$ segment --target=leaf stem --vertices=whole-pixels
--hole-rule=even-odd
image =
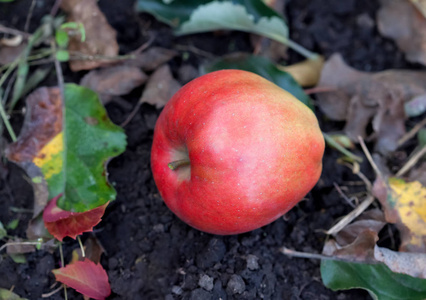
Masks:
[[[323,137],[324,135],[325,140],[328,145],[333,147],[340,152],[345,155],[356,161],[361,162],[362,162],[362,158],[358,156],[355,155],[346,149],[329,136],[328,134],[323,132]]]
[[[81,240],[80,236],[77,236],[77,238],[80,248],[82,255],[83,259],[86,255],[85,254],[85,250]]]
[[[319,55],[315,53],[310,51],[302,46],[289,39],[286,42],[287,46],[305,57],[308,59],[316,59],[318,56]]]

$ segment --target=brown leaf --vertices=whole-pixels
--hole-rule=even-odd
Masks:
[[[397,252],[381,247],[375,246],[374,251],[374,256],[377,261],[382,262],[388,266],[393,272],[406,274],[413,277],[426,279],[426,254],[422,253],[415,253]]]
[[[28,111],[24,124],[17,141],[9,145],[6,149],[6,157],[17,164],[26,171],[27,175],[31,178],[31,183],[34,190],[34,208],[33,217],[36,217],[43,209],[47,203],[48,199],[48,193],[47,184],[41,171],[33,162],[45,145],[51,141],[54,136],[61,132],[62,128],[62,103],[59,89],[42,87],[30,94],[26,99],[26,103]]]
[[[363,231],[357,236],[353,242],[347,245],[343,246],[339,245],[335,240],[328,240],[325,244],[323,250],[323,254],[330,256],[336,256],[334,257],[344,258],[355,261],[364,262],[370,262],[374,261],[374,253],[373,249],[378,239],[377,232],[368,229]]]
[[[173,77],[169,65],[164,65],[159,68],[152,74],[147,83],[144,91],[142,96],[140,100],[141,103],[148,103],[154,105],[158,108],[163,107],[175,93],[179,90],[181,86]]]
[[[385,182],[378,178],[374,185],[373,192],[380,202],[385,213],[386,221],[395,224],[400,232],[401,240],[400,251],[413,252],[426,252],[426,201],[424,201],[426,194],[426,189],[419,181],[410,182],[406,182],[401,179],[395,178],[391,178]]]
[[[178,52],[174,50],[158,47],[153,47],[141,53],[134,54],[134,58],[125,61],[125,64],[128,65],[141,68],[145,71],[152,71],[156,69],[170,60],[174,57],[178,55]]]
[[[144,73],[137,67],[126,65],[119,66],[114,66],[92,71],[85,75],[80,82],[80,85],[85,86],[93,90],[99,94],[102,102],[107,103],[114,96],[126,95],[135,88],[143,84],[147,79],[147,75]]]
[[[116,38],[116,32],[108,23],[104,15],[99,8],[96,0],[63,0],[61,3],[61,7],[68,15],[67,21],[70,22],[82,23],[84,27],[86,36],[86,41],[81,41],[81,35],[71,36],[68,48],[69,52],[78,52],[86,56],[96,56],[113,57],[118,55],[119,47]],[[72,71],[89,70],[111,63],[111,61],[106,59],[94,59],[92,60],[74,60],[70,61],[70,67]]]
[[[426,19],[422,12],[415,7],[410,1],[404,0],[381,0],[381,8],[378,13],[377,18],[378,26],[380,33],[384,36],[395,40],[398,46],[406,55],[407,60],[424,64],[426,64]]]
[[[319,87],[336,88],[337,92],[331,91],[318,94],[319,106],[330,119],[340,121],[346,120],[345,132],[353,141],[358,142],[358,136],[366,137],[366,129],[371,121],[376,138],[376,152],[387,153],[396,149],[398,140],[405,134],[405,123],[404,103],[426,92],[426,72],[399,70],[391,70],[375,73],[360,72],[346,65],[340,55],[334,54],[325,64],[322,71]]]
[[[26,43],[22,43],[17,46],[12,46],[0,45],[0,65],[4,65],[8,64],[12,62],[19,57],[27,45]]]
[[[335,236],[336,240],[339,245],[348,245],[354,242],[359,235],[364,231],[368,230],[377,233],[383,228],[386,223],[383,213],[378,209],[374,209],[369,211],[364,212],[356,221],[348,225]]]
[[[69,263],[72,263],[76,261],[82,261],[86,258],[96,263],[100,263],[101,256],[105,251],[105,250],[100,243],[100,242],[94,235],[90,235],[86,240],[84,244],[85,255],[83,258],[81,248],[78,248],[73,251],[72,256],[72,261]]]
[[[352,260],[366,262],[374,261],[374,255],[373,250],[378,238],[378,233],[384,226],[386,224],[383,213],[378,209],[374,209],[365,212],[354,221],[336,234],[335,235],[335,240],[331,239],[326,242],[324,246],[323,253],[327,255],[335,256]]]

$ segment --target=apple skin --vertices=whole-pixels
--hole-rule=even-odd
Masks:
[[[182,220],[194,228],[209,233],[221,235],[239,234],[259,228],[272,222],[282,216],[299,202],[316,185],[322,170],[322,160],[324,149],[324,139],[315,116],[309,108],[289,93],[267,80],[253,73],[239,70],[223,70],[210,73],[193,80],[181,88],[165,106],[156,123],[151,156],[151,165],[154,179],[159,191],[167,206]],[[181,166],[173,170],[167,165],[171,162],[189,158],[190,165]]]

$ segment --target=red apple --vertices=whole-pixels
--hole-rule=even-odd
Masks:
[[[222,235],[237,234],[253,230],[270,223],[283,215],[299,202],[313,187],[319,179],[322,168],[322,158],[324,150],[324,140],[316,118],[310,109],[289,93],[264,78],[249,72],[238,70],[222,70],[201,76],[182,87],[169,101],[160,115],[155,128],[151,159],[151,163],[154,179],[161,195],[168,207],[182,220],[191,226],[205,232]]]

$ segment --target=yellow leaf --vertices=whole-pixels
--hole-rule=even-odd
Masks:
[[[419,181],[411,182],[406,182],[403,180],[395,178],[389,178],[389,185],[393,191],[388,199],[389,203],[398,214],[401,222],[408,230],[408,232],[401,232],[403,243],[410,248],[412,246],[418,249],[423,249],[426,245],[426,189]]]
[[[34,164],[41,168],[42,172],[47,180],[53,175],[60,173],[62,169],[63,161],[62,157],[63,145],[63,134],[64,133],[60,132],[49,142],[41,149],[37,155],[33,160]]]

